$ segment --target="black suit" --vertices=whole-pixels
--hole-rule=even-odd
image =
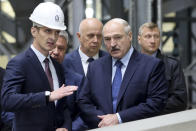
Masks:
[[[161,54],[160,50],[157,51],[157,55],[156,57],[161,59],[164,62],[165,66],[165,75],[169,85],[168,100],[165,108],[163,112],[163,114],[173,113],[176,112],[185,110],[187,106],[187,94],[185,80],[183,72],[179,62],[177,59]]]

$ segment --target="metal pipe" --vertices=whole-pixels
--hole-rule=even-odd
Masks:
[[[158,11],[157,16],[157,24],[160,30],[160,39],[161,37],[160,42],[160,47],[158,48],[162,49],[162,0],[158,0],[157,3],[157,13]]]

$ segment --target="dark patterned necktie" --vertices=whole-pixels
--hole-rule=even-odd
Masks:
[[[94,61],[94,58],[90,58],[92,57],[88,58],[88,60],[87,60],[90,64],[90,62]]]
[[[123,65],[121,61],[119,60],[117,60],[115,64],[116,68],[115,76],[114,76],[112,84],[112,91],[113,105],[113,113],[116,113],[117,104],[117,100],[119,92],[121,85],[122,79],[121,66]]]
[[[46,57],[44,61],[45,65],[45,72],[49,82],[51,89],[52,91],[53,89],[53,81],[51,71],[49,67],[49,59],[47,58]]]

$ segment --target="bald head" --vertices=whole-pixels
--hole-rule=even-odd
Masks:
[[[101,23],[98,19],[94,18],[89,18],[82,20],[79,27],[79,32],[81,33],[87,30],[84,29],[89,28],[95,28],[96,26],[100,29],[102,30],[103,26],[102,21]]]
[[[81,21],[79,28],[79,32],[77,34],[79,40],[81,45],[80,48],[83,53],[90,57],[95,56],[98,52],[101,46],[102,40],[102,34],[103,25],[98,19],[94,18],[88,18]]]

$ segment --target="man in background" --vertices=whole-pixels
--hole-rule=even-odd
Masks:
[[[165,76],[168,82],[169,86],[169,91],[167,103],[165,108],[162,113],[163,114],[173,113],[176,112],[185,110],[187,105],[187,94],[185,80],[184,76],[180,63],[177,59],[170,57],[167,56],[161,53],[160,48],[159,50],[160,44],[161,35],[160,37],[160,31],[157,25],[158,24],[150,23],[152,22],[148,23],[144,23],[144,24],[140,26],[139,30],[138,39],[138,43],[140,44],[141,48],[141,52],[148,55],[161,59],[164,62],[165,66]]]
[[[102,42],[102,31],[103,25],[98,19],[94,18],[88,18],[83,20],[82,20],[79,27],[79,31],[77,34],[78,40],[79,38],[80,45],[78,49],[71,52],[66,55],[64,60],[63,63],[63,67],[66,72],[69,71],[74,72],[83,76],[86,75],[88,68],[89,63],[97,59],[106,55],[108,54],[105,51],[101,50],[100,50]],[[89,129],[86,126],[83,121],[79,116],[79,112],[77,108],[73,106],[75,104],[76,95],[74,94],[75,96],[73,97],[72,98],[70,105],[72,105],[72,109],[73,113],[75,117],[75,119],[72,125],[72,130],[75,131],[81,131]]]
[[[79,111],[76,104],[76,93],[73,94],[67,97],[67,101],[68,107],[70,111],[72,120],[72,131],[79,131],[86,130],[87,128],[83,122],[80,118],[79,115]],[[59,35],[58,39],[56,43],[56,47],[51,51],[50,52],[51,57],[52,57],[61,64],[62,64],[64,58],[68,45],[68,33],[65,31],[61,31],[59,34]],[[79,87],[81,83],[83,76],[81,74],[74,72],[71,70],[64,70],[65,80],[65,84],[68,85],[74,85]]]
[[[79,31],[77,34],[78,40],[79,38],[80,45],[79,49],[67,54],[65,57],[63,64],[64,69],[67,70],[71,70],[82,75],[86,75],[88,67],[89,62],[90,62],[99,58],[106,55],[107,53],[101,50],[100,50],[102,42],[102,31],[103,25],[98,19],[94,18],[89,18],[82,20],[79,27]]]
[[[51,56],[52,57],[58,62],[59,62],[61,65],[64,59],[65,54],[67,50],[69,38],[68,37],[68,33],[65,31],[60,31],[59,36],[56,42],[56,47],[52,50],[49,52]]]

